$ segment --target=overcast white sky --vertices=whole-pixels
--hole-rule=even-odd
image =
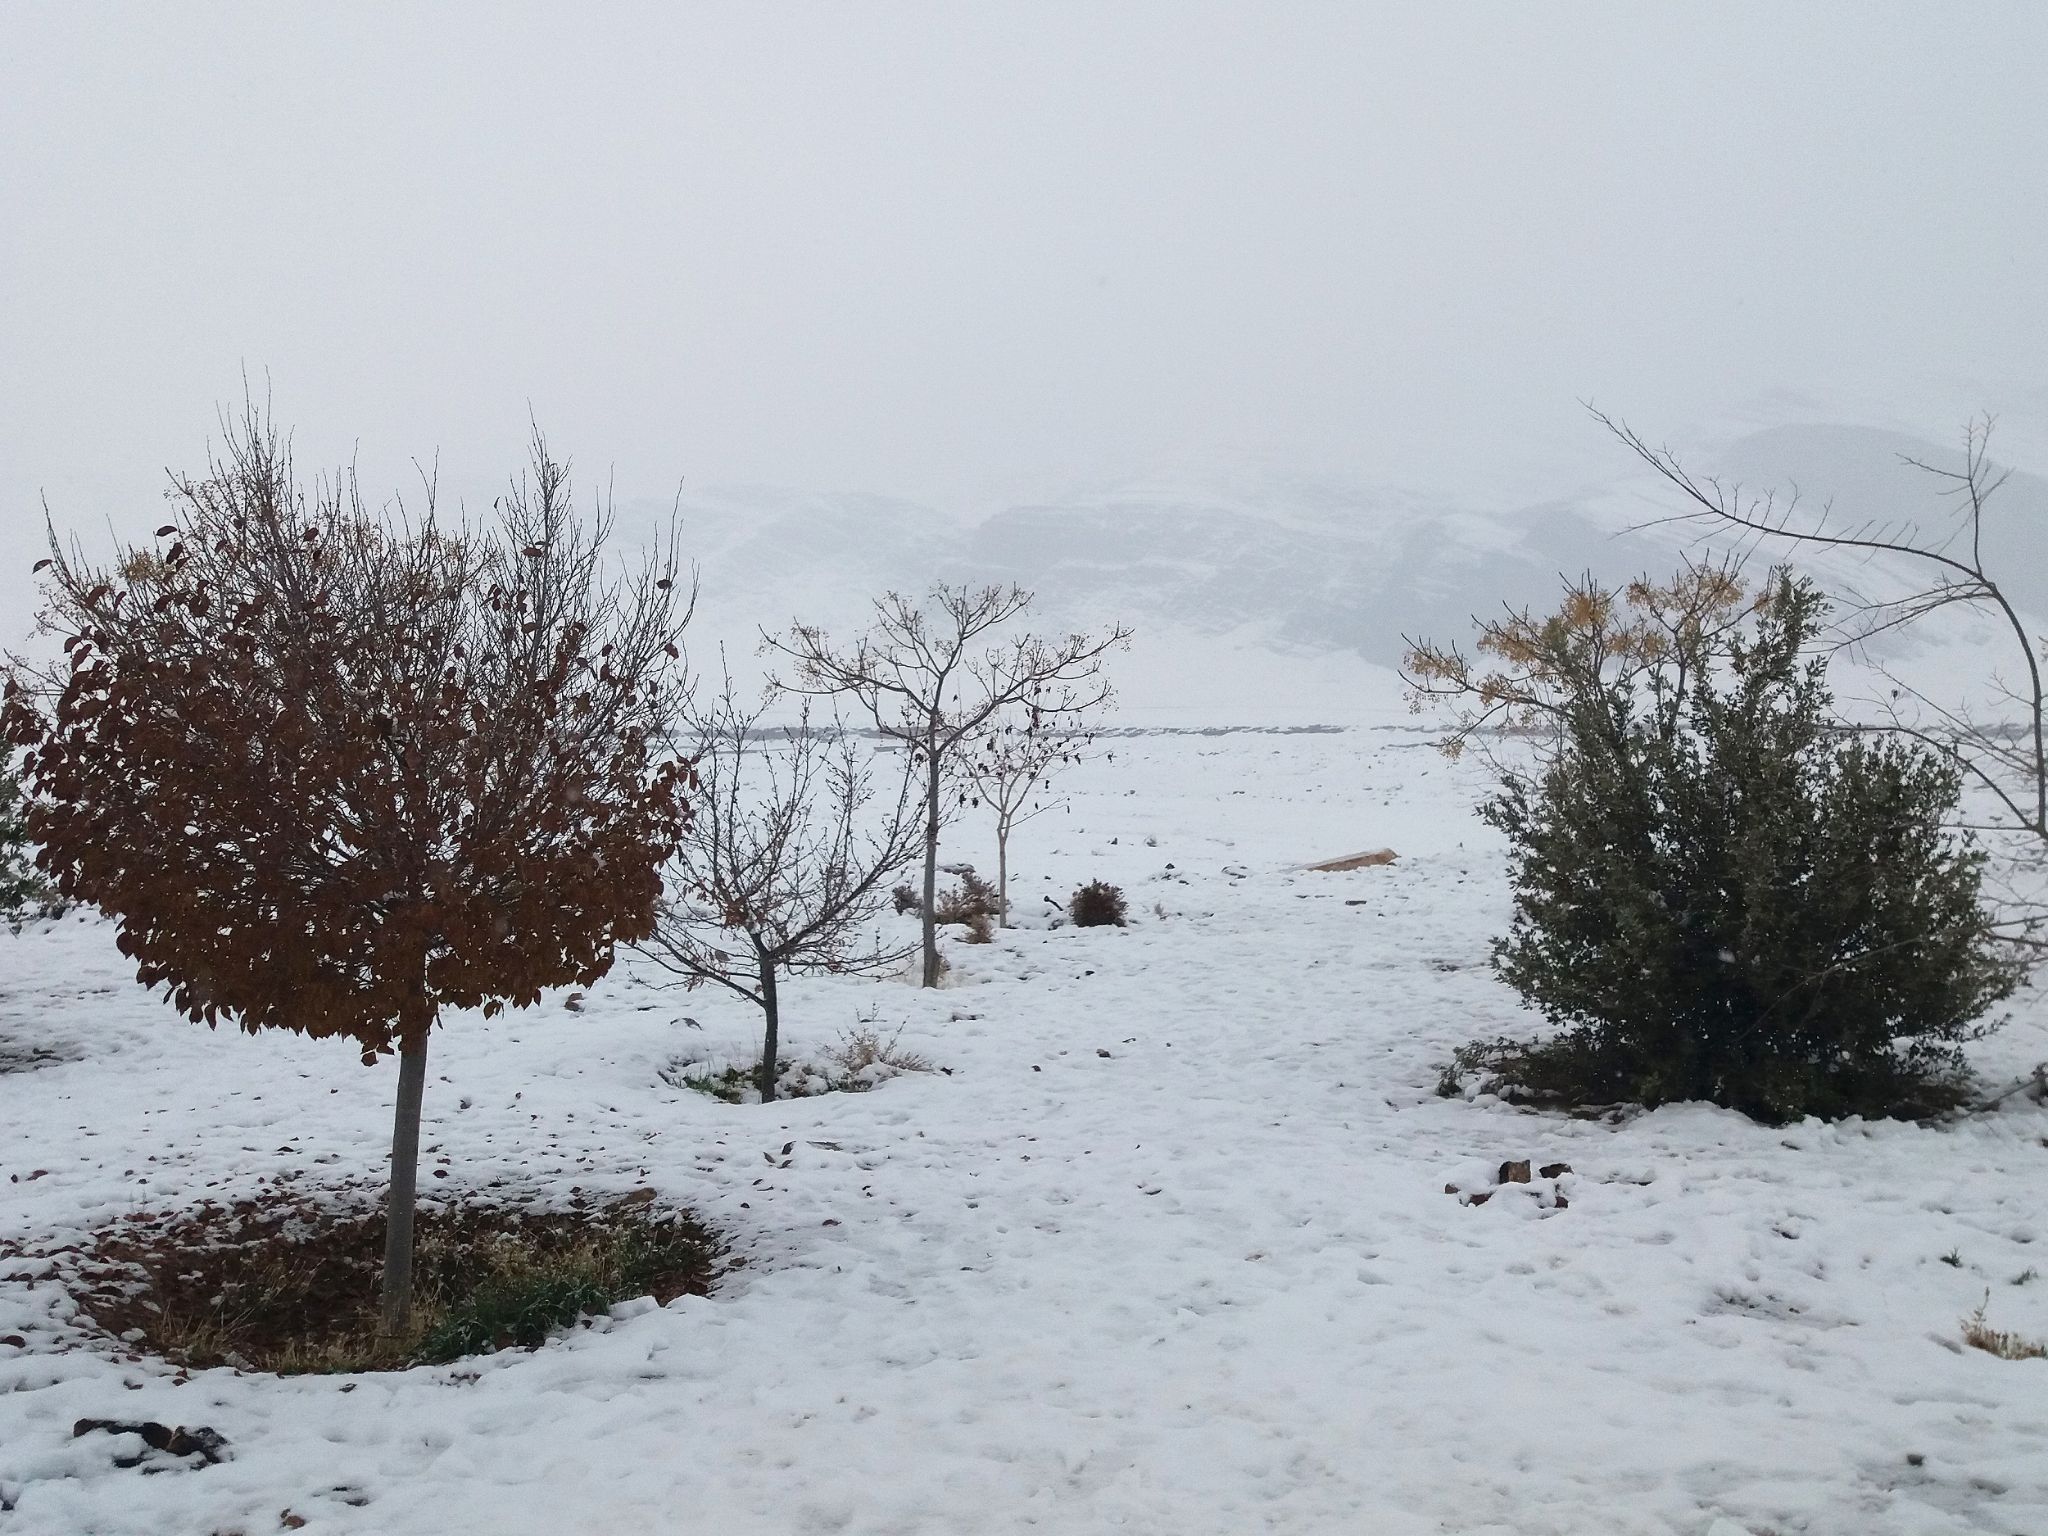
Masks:
[[[556,440],[629,497],[734,480],[972,502],[1093,479],[1261,464],[1406,481],[1555,489],[1544,478],[1597,449],[1576,402],[1588,396],[1663,434],[1781,391],[1934,411],[1932,433],[1979,405],[2041,418],[2048,343],[2048,5],[1120,4],[606,6],[21,5],[0,8],[0,643],[16,636],[40,495],[64,525],[137,531],[153,521],[164,466],[198,463],[219,403],[265,375],[307,458],[358,452],[373,480],[438,450],[447,482],[472,493],[516,466],[529,405]]]

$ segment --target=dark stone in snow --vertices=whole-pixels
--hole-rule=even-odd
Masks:
[[[133,1434],[140,1436],[149,1447],[176,1457],[199,1455],[206,1464],[216,1464],[224,1459],[228,1443],[218,1432],[206,1427],[171,1427],[155,1421],[127,1421],[108,1419],[80,1419],[74,1424],[73,1437],[78,1438],[94,1432],[105,1432],[116,1435]]]

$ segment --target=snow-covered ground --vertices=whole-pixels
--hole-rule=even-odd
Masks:
[[[339,1533],[1074,1533],[1918,1536],[2048,1532],[2048,1366],[1960,1348],[1958,1321],[1986,1300],[1993,1326],[2048,1336],[2048,1249],[2048,1113],[2020,1098],[1959,1125],[1760,1126],[1707,1108],[1673,1108],[1612,1124],[1435,1097],[1437,1070],[1454,1044],[1530,1023],[1483,963],[1508,905],[1499,844],[1469,813],[1479,780],[1399,731],[1127,739],[1076,776],[1073,813],[1033,823],[1014,850],[1020,909],[1096,876],[1125,886],[1136,918],[1128,931],[1031,928],[953,951],[947,989],[831,979],[789,989],[786,1024],[796,1046],[825,1042],[869,1009],[950,1072],[776,1106],[726,1106],[663,1084],[658,1069],[687,1047],[743,1042],[756,1024],[735,1001],[608,980],[582,1008],[454,1020],[435,1046],[425,1138],[437,1186],[656,1191],[719,1224],[748,1260],[716,1294],[580,1329],[540,1350],[388,1376],[280,1379],[214,1369],[189,1379],[83,1338],[53,1282],[0,1283],[0,1409],[0,1533],[168,1533]],[[0,1040],[78,1057],[0,1078],[0,1240],[50,1242],[122,1214],[242,1189],[284,1168],[373,1177],[384,1153],[392,1072],[359,1068],[346,1046],[205,1033],[139,992],[101,923],[75,920],[0,941]],[[108,1436],[70,1437],[84,1416],[212,1426],[231,1441],[232,1460],[199,1470],[116,1469]],[[1514,1189],[1471,1207],[1444,1190],[1518,1158],[1570,1163],[1562,1210]],[[2011,1027],[1976,1049],[1987,1076],[2008,1077],[2048,1055],[2048,1009],[2025,993]],[[1340,876],[1300,873],[1302,861],[1388,844],[1400,862]],[[987,858],[971,828],[948,851]]]

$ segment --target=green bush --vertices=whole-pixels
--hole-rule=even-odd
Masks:
[[[1548,1041],[1499,1040],[1461,1051],[1450,1079],[1472,1072],[1565,1104],[1709,1100],[1773,1123],[1805,1115],[1927,1115],[1959,1103],[1968,1080],[1957,1045],[1985,1032],[1975,1021],[2017,986],[2021,971],[1994,940],[1980,895],[1982,853],[1950,833],[1961,785],[1954,761],[1901,737],[1849,734],[1833,723],[1823,663],[1806,655],[1827,609],[1813,588],[1780,572],[1762,593],[1636,584],[1624,616],[1609,595],[1582,585],[1559,617],[1521,631],[1522,649],[1493,647],[1545,683],[1557,733],[1535,772],[1510,770],[1482,813],[1509,840],[1516,913],[1493,958],[1497,974],[1563,1030]]]
[[[427,1363],[440,1363],[506,1348],[537,1348],[553,1333],[588,1315],[603,1314],[620,1296],[620,1288],[600,1272],[594,1255],[562,1262],[561,1268],[521,1267],[487,1275],[471,1293],[450,1301],[419,1341],[414,1358]]]
[[[703,1235],[693,1224],[644,1219],[638,1213],[595,1222],[586,1240],[542,1248],[515,1239],[504,1241],[486,1259],[470,1287],[439,1298],[438,1313],[413,1352],[416,1360],[436,1364],[504,1348],[537,1348],[553,1333],[588,1315],[603,1315],[614,1303],[653,1292],[665,1278],[703,1263]]]
[[[53,889],[33,864],[33,847],[27,835],[19,780],[11,765],[4,761],[5,748],[0,748],[0,921],[18,930],[20,923],[32,917],[60,915],[62,909]]]

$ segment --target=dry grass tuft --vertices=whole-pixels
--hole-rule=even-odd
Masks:
[[[930,1072],[935,1069],[930,1059],[900,1046],[900,1030],[886,1038],[869,1022],[843,1033],[838,1043],[824,1053],[852,1079],[873,1078],[870,1068],[881,1068],[891,1072]]]
[[[2048,1359],[2048,1343],[2027,1338],[2015,1333],[1990,1327],[1986,1319],[1988,1296],[1986,1302],[1962,1321],[1962,1337],[1967,1345],[2006,1360]]]

